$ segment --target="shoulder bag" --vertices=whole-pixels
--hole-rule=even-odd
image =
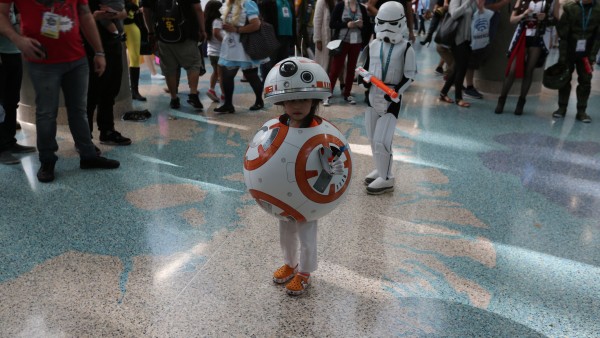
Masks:
[[[260,29],[254,32],[248,33],[240,33],[240,40],[245,51],[252,60],[261,60],[271,56],[280,46],[280,44],[278,40],[273,26],[261,19]]]
[[[455,44],[455,40],[457,28],[461,18],[456,19],[452,18],[449,12],[446,12],[439,26],[436,36],[434,40],[436,43],[441,44],[447,46],[451,46]]]

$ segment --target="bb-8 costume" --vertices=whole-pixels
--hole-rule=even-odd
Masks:
[[[317,220],[332,211],[343,199],[349,185],[352,171],[351,154],[346,140],[342,133],[331,123],[319,117],[314,117],[311,126],[306,128],[295,128],[287,126],[288,116],[284,114],[280,118],[267,121],[259,130],[250,142],[244,158],[244,178],[249,191],[263,209],[279,219],[280,239],[285,264],[301,272],[309,273],[317,269]],[[265,79],[264,92],[264,101],[281,105],[284,101],[310,99],[317,100],[311,109],[316,109],[318,102],[329,97],[331,85],[327,73],[315,61],[301,57],[291,57],[281,61],[272,68]],[[274,276],[275,282],[282,283],[292,278],[279,279]]]
[[[365,114],[365,128],[370,142],[376,169],[367,175],[364,181],[367,186],[367,194],[380,194],[393,191],[395,181],[392,171],[393,156],[392,143],[401,104],[402,94],[411,84],[416,74],[416,64],[414,50],[411,45],[403,36],[403,31],[406,26],[406,20],[403,6],[397,2],[390,1],[385,3],[381,6],[375,19],[375,29],[376,37],[362,53],[368,53],[369,58],[368,71],[398,93],[398,100],[392,100],[385,94],[383,90],[375,86],[371,86],[369,92],[369,107]],[[367,59],[364,55],[360,59]]]

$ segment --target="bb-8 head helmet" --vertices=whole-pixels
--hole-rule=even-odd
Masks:
[[[403,31],[406,26],[406,19],[403,5],[395,1],[388,1],[379,8],[375,21],[375,26],[374,30],[376,34],[376,38],[385,42],[396,44],[402,42],[404,38],[403,35]]]
[[[265,101],[274,104],[280,104],[284,101],[303,99],[315,99],[322,100],[328,98],[331,94],[331,84],[328,75],[322,67],[313,60],[302,57],[290,57],[279,62],[270,70],[265,80],[264,88],[263,92]]]

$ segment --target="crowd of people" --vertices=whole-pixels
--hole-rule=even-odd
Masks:
[[[357,104],[352,93],[356,67],[364,65],[366,60],[360,57],[374,36],[374,20],[380,7],[388,0],[209,0],[203,8],[201,0],[60,0],[0,0],[0,102],[2,106],[0,125],[0,163],[11,164],[20,162],[15,154],[37,150],[16,143],[16,112],[24,59],[29,71],[36,96],[37,149],[41,165],[37,176],[42,183],[54,180],[54,165],[57,160],[56,123],[59,89],[64,92],[69,124],[76,148],[81,157],[81,168],[117,168],[119,163],[101,156],[100,149],[93,144],[92,135],[95,118],[100,144],[129,145],[133,141],[115,130],[113,106],[121,87],[123,67],[123,52],[128,54],[130,91],[133,100],[146,101],[139,88],[140,68],[142,62],[148,66],[153,80],[165,80],[172,110],[180,108],[179,89],[181,67],[186,71],[189,91],[186,102],[195,109],[204,110],[200,97],[199,79],[206,71],[204,59],[207,55],[212,67],[206,95],[219,106],[213,110],[218,114],[234,113],[234,79],[240,69],[255,95],[255,103],[247,109],[251,111],[264,109],[263,86],[266,75],[278,62],[296,53],[313,58],[327,73],[331,82],[331,96],[322,100],[325,107],[335,102],[333,95],[337,79],[344,104]],[[522,79],[520,93],[514,114],[522,115],[535,69],[543,66],[553,42],[553,31],[559,35],[559,61],[569,65],[569,75],[577,69],[578,77],[576,120],[587,123],[592,121],[586,110],[595,58],[599,48],[600,5],[594,0],[573,1],[561,6],[558,0],[517,0],[509,20],[517,26],[507,50],[506,74],[495,110],[497,114],[503,113],[508,94],[515,79]],[[445,77],[438,100],[467,108],[471,105],[462,95],[480,99],[484,96],[474,87],[473,76],[475,70],[485,65],[497,35],[501,10],[510,7],[510,0],[430,0],[399,0],[406,16],[405,37],[413,44],[417,42],[415,31],[421,38],[420,44],[428,46],[433,41],[441,58],[435,72]],[[240,39],[243,34],[258,31],[264,21],[273,26],[279,46],[269,57],[254,61],[246,52]],[[451,42],[435,41],[447,15],[458,22]],[[559,90],[558,110],[553,113],[554,118],[565,117],[571,87],[569,83]],[[161,76],[154,68],[154,56],[160,59]],[[70,20],[72,26],[57,25],[62,20]],[[336,40],[338,48],[327,48]],[[448,95],[453,87],[454,97]]]

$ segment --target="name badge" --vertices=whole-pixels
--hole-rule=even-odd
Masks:
[[[59,39],[59,32],[60,16],[54,13],[50,12],[45,12],[43,15],[41,29],[41,34],[47,37],[55,39]]]
[[[577,41],[576,50],[576,52],[585,52],[586,48],[587,40],[583,39]]]
[[[529,28],[527,29],[526,30],[526,36],[530,36],[528,37],[534,36],[536,35],[537,29],[535,28]]]
[[[290,11],[288,7],[282,7],[282,14],[284,18],[289,18],[290,16]]]
[[[354,44],[358,43],[358,33],[355,31],[350,33],[350,44]]]

